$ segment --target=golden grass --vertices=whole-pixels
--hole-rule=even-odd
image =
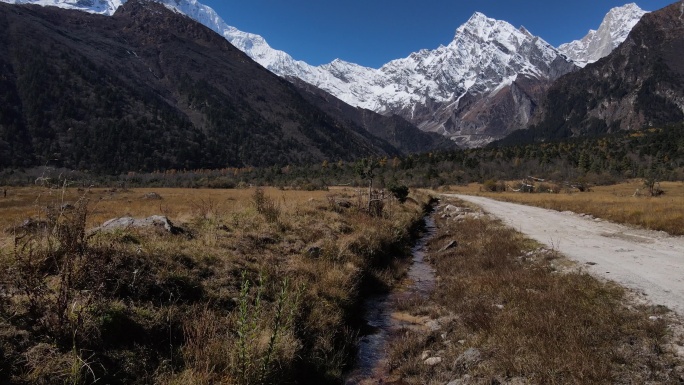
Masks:
[[[72,203],[83,197],[89,200],[88,227],[94,227],[111,218],[126,216],[143,217],[154,215],[164,215],[181,222],[212,208],[226,214],[238,212],[247,207],[254,192],[254,188],[246,189],[225,189],[139,188],[126,190],[97,188],[81,191],[75,188],[62,189],[58,188],[53,189],[38,187],[20,187],[18,188],[8,188],[8,196],[4,199],[0,198],[0,228],[16,225],[30,217],[44,217],[44,208],[48,205],[60,205],[64,203]],[[312,200],[324,201],[327,194],[344,191],[343,187],[329,192],[321,191],[305,191],[280,190],[273,188],[264,188],[265,193],[282,204],[284,210],[290,212],[300,205]],[[145,199],[145,194],[157,192],[163,199],[157,200]]]
[[[275,383],[279,380],[314,383],[340,383],[344,368],[351,362],[356,333],[352,322],[360,305],[362,284],[368,275],[392,280],[394,251],[409,241],[410,230],[423,214],[424,195],[401,206],[395,201],[382,217],[372,217],[354,207],[341,209],[330,199],[331,195],[356,203],[355,190],[342,188],[314,192],[265,189],[259,206],[255,189],[235,190],[187,189],[80,190],[31,187],[8,190],[8,197],[0,202],[0,344],[3,348],[21,335],[22,345],[5,352],[0,363],[0,382],[23,382],[36,365],[47,368],[41,375],[41,383],[52,384],[50,374],[61,375],[67,365],[82,359],[90,365],[75,366],[64,381],[88,383],[96,379],[111,384]],[[52,232],[39,231],[17,240],[9,229],[30,217],[46,220],[48,208],[76,202],[83,197],[89,201],[85,229],[93,228],[114,217],[164,215],[187,232],[179,236],[151,230],[131,229],[97,233],[84,239],[67,230],[74,211],[66,210]],[[74,353],[70,355],[26,355],[33,345],[48,340],[45,350]],[[65,235],[76,235],[74,246],[65,249]],[[161,201],[144,198],[150,191],[161,195]]]
[[[570,211],[592,215],[596,217],[620,223],[634,225],[647,229],[664,231],[674,235],[684,235],[684,182],[661,182],[661,187],[666,193],[659,197],[633,196],[637,188],[644,194],[643,182],[639,180],[635,180],[615,185],[594,187],[588,192],[527,194],[514,192],[483,192],[480,184],[472,184],[462,187],[452,187],[451,192],[485,196],[495,199],[546,208],[561,211]]]

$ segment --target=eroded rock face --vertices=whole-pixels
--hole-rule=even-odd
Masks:
[[[515,133],[503,142],[517,143],[589,135],[595,135],[625,130],[635,130],[681,122],[684,118],[684,26],[680,18],[684,9],[681,1],[659,10],[644,15],[623,43],[608,56],[580,70],[562,77],[550,88],[546,97],[531,120],[532,128]]]

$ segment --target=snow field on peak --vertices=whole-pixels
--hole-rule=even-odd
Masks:
[[[559,46],[558,50],[571,59],[575,61],[577,65],[583,67],[600,59],[608,55],[614,49],[625,40],[633,28],[641,18],[647,12],[638,7],[634,2],[620,7],[612,8],[605,16],[598,30],[590,30],[586,36],[579,40],[576,40]]]

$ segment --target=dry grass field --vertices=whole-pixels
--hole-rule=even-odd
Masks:
[[[182,189],[86,190],[34,187],[8,190],[7,198],[0,196],[0,374],[0,383],[19,384],[254,384],[286,382],[308,384],[339,383],[353,358],[362,297],[366,291],[386,290],[401,274],[401,258],[429,198],[415,193],[404,205],[389,199],[377,217],[364,212],[354,189],[341,189],[317,192],[283,191],[274,189],[216,190]],[[157,227],[89,231],[110,218],[129,216],[140,218],[152,215],[166,215],[179,229],[172,234]],[[34,225],[20,227],[26,218],[34,218]],[[157,193],[162,199],[146,197],[151,192]]]
[[[390,351],[388,368],[402,384],[442,384],[449,383],[478,384],[673,384],[682,382],[684,367],[673,343],[682,344],[682,335],[670,326],[677,325],[673,315],[663,308],[635,304],[620,286],[593,278],[552,250],[542,248],[519,233],[488,217],[457,219],[443,215],[448,212],[442,207],[435,215],[438,225],[437,235],[428,242],[430,262],[436,270],[438,286],[430,298],[416,298],[399,304],[412,318],[433,320],[398,330]],[[443,200],[443,204],[465,205],[453,199]]]
[[[673,235],[684,235],[684,182],[661,182],[660,186],[665,193],[660,197],[633,196],[638,189],[644,194],[643,181],[639,180],[635,180],[615,185],[594,187],[588,192],[533,193],[535,194],[512,192],[484,192],[481,185],[473,184],[449,188],[449,192],[480,195],[496,199],[541,207],[561,211],[570,211],[589,214],[604,219],[620,223],[629,224],[653,230],[665,231]]]

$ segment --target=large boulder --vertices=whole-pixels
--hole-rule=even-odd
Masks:
[[[124,217],[111,219],[105,222],[100,226],[94,229],[93,231],[112,231],[121,229],[140,228],[145,228],[154,229],[175,234],[185,233],[182,228],[174,226],[173,224],[167,217],[158,215],[140,219],[129,217]]]

